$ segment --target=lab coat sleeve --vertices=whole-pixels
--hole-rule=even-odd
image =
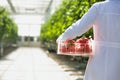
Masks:
[[[57,42],[62,41],[64,41],[70,39],[74,39],[76,37],[81,35],[90,29],[94,23],[97,16],[98,12],[96,5],[94,4],[88,11],[88,12],[83,15],[83,17],[76,22],[72,24],[69,28],[66,29],[64,33],[61,34],[57,40]]]

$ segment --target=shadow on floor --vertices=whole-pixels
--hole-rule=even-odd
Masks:
[[[5,57],[17,49],[18,47],[11,46],[9,47],[4,48],[4,51],[3,56],[0,56],[0,60],[9,60],[10,62],[10,59],[8,59]]]
[[[48,56],[55,60],[65,72],[69,73],[70,76],[76,78],[73,80],[83,80],[83,75],[84,77],[85,70],[87,63],[85,62],[80,62],[75,60],[71,60],[73,59],[69,56],[63,55],[58,55],[55,53],[48,53]]]

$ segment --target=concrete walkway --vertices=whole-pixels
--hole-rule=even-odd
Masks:
[[[72,78],[70,79],[70,76],[63,71],[59,65],[45,54],[44,51],[39,48],[38,48],[23,47],[19,48],[10,54],[5,57],[4,59],[0,60],[0,80],[73,80]]]

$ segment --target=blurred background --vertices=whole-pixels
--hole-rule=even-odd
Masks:
[[[30,67],[32,65],[32,67],[30,68],[30,70],[33,69],[33,63],[35,64],[36,63],[36,66],[38,66],[38,64],[40,64],[39,66],[38,69],[40,68],[41,64],[40,62],[43,61],[42,65],[43,65],[45,59],[46,61],[45,63],[48,63],[50,58],[47,58],[50,57],[59,64],[59,66],[62,66],[62,68],[63,68],[67,70],[64,70],[64,72],[72,72],[70,73],[70,76],[76,76],[76,75],[80,77],[78,77],[72,80],[82,80],[83,79],[84,71],[85,71],[86,65],[88,60],[88,56],[87,57],[84,57],[84,56],[68,56],[68,55],[57,55],[57,44],[56,44],[56,39],[71,25],[83,16],[88,10],[95,2],[104,1],[104,0],[0,0],[0,63],[2,62],[2,60],[1,57],[5,56],[5,55],[12,54],[12,60],[10,55],[10,59],[8,58],[5,59],[5,61],[9,62],[7,63],[7,67],[2,69],[5,69],[5,70],[3,70],[3,73],[6,73],[4,72],[5,71],[9,70],[8,67],[10,63],[8,64],[11,61],[11,62],[20,61],[23,66],[21,67],[21,65],[17,65],[17,67],[19,67],[20,66],[21,67],[20,69],[23,67],[23,70],[27,70],[28,67]],[[86,37],[88,38],[90,36],[93,38],[93,29],[92,28],[84,34],[85,34],[81,35],[76,38]],[[0,70],[0,80],[2,80],[1,77],[4,75],[1,72],[2,70]],[[18,72],[21,72],[19,71],[19,68],[16,68],[16,70],[18,70]],[[9,75],[11,76],[12,75],[14,79],[14,75],[11,74],[11,73]],[[15,70],[14,65],[16,65],[16,64],[13,65],[11,64]],[[46,55],[43,54],[43,53],[47,54],[47,57],[45,57]],[[35,77],[35,72],[33,72],[31,74],[34,74]],[[1,66],[2,64],[0,64],[0,69],[2,68]],[[42,66],[48,68],[48,66],[46,67],[46,65]],[[29,66],[28,64],[30,62],[31,65]],[[16,60],[17,59],[16,56],[18,57],[18,60]],[[24,79],[24,80],[29,80],[29,79]],[[5,65],[3,65],[3,67],[6,65],[6,62]],[[41,50],[45,50],[45,52]],[[13,79],[9,79],[9,80],[13,80]],[[47,73],[44,75],[49,74]],[[20,53],[22,56],[20,56]],[[54,65],[52,65],[53,68]],[[18,74],[21,74],[21,73],[18,73]],[[26,53],[25,55],[24,53]],[[51,66],[50,64],[49,66]],[[47,70],[46,68],[45,70]],[[25,72],[24,74],[26,74]],[[7,77],[5,76],[5,78]],[[17,78],[15,80],[17,80]],[[26,62],[26,63],[23,63]],[[24,64],[27,64],[27,65]],[[28,71],[25,71],[28,72]],[[82,75],[82,76],[79,76]],[[6,79],[3,79],[6,80]],[[40,79],[37,79],[40,80]]]
[[[23,0],[0,0],[0,53],[1,57],[3,55],[5,50],[10,47],[12,46],[17,47],[40,47],[48,51],[48,52],[57,53],[57,47],[56,40],[66,29],[67,28],[83,16],[88,10],[95,2],[104,1],[102,0]],[[84,34],[77,37],[78,38],[83,37],[87,37],[92,36],[93,39],[93,30],[92,28]],[[78,57],[77,59],[79,59]]]
[[[61,2],[61,0],[56,0],[58,1],[54,0],[24,0],[26,1],[20,0],[0,0],[0,12],[1,12],[0,16],[3,17],[5,17],[2,15],[7,14],[4,16],[6,16],[10,19],[11,19],[14,24],[16,24],[17,29],[16,30],[16,37],[18,37],[17,41],[17,45],[22,46],[28,46],[32,45],[30,43],[31,42],[38,42],[39,40],[41,25],[42,24],[45,22],[52,13],[54,13],[54,12],[56,8]],[[1,21],[1,23],[2,23],[6,24],[5,23]],[[38,45],[36,43],[34,44]],[[32,44],[33,45],[35,46],[36,45]],[[13,40],[15,40],[14,38]],[[11,34],[12,36],[12,33]],[[4,45],[4,42],[3,43]]]
[[[88,10],[95,2],[104,1],[102,0],[23,0],[0,0],[0,54],[1,56],[4,55],[4,51],[8,48],[12,46],[17,47],[41,47],[41,48],[46,50],[51,53],[57,53],[57,47],[56,40],[66,29],[67,28],[83,16]],[[76,37],[78,38],[83,37],[87,37],[92,36],[93,39],[93,30],[92,28],[84,34],[80,36]],[[79,60],[79,57],[73,57],[76,58]]]
[[[0,0],[0,41],[1,48],[7,46],[8,46],[14,43],[15,44],[18,46],[40,46],[50,51],[56,51],[56,40],[60,34],[64,32],[66,28],[68,28],[71,24],[75,22],[82,17],[84,13],[86,13],[93,3],[101,1],[103,0],[23,0]],[[77,36],[80,37],[87,37],[92,36],[93,38],[93,31],[91,28],[90,30],[81,36]],[[42,43],[42,45],[39,44]],[[2,48],[1,51],[3,50]]]

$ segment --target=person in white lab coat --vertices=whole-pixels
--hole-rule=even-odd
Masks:
[[[81,35],[87,31],[92,27],[93,27],[94,33],[94,41],[93,56],[91,61],[89,62],[88,62],[85,73],[84,80],[120,80],[120,0],[105,0],[107,1],[99,2],[95,3],[89,10],[82,18],[72,25],[67,29],[66,30],[63,34],[61,34],[57,40],[57,42],[75,38],[76,36],[80,36]]]

